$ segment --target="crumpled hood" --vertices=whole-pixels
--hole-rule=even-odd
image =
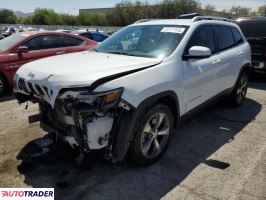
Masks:
[[[17,76],[23,78],[27,82],[31,82],[43,86],[47,87],[51,90],[53,95],[51,96],[49,101],[45,99],[48,103],[53,104],[59,91],[63,88],[86,86],[89,86],[99,79],[110,76],[129,71],[134,70],[140,69],[146,67],[158,64],[162,61],[162,59],[152,58],[137,57],[120,55],[103,53],[85,51],[81,52],[51,57],[43,59],[26,64],[20,68],[17,72]]]

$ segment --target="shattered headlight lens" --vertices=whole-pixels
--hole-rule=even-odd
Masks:
[[[118,88],[113,90],[102,92],[91,92],[82,90],[80,91],[67,91],[62,94],[59,98],[59,100],[60,100],[67,103],[75,104],[80,106],[82,103],[83,107],[87,105],[91,106],[91,108],[109,108],[118,104],[119,101],[123,91],[123,88]]]

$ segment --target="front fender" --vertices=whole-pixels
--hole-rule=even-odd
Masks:
[[[117,129],[115,131],[115,136],[113,146],[113,151],[116,161],[121,162],[124,158],[136,133],[136,125],[137,127],[139,122],[140,116],[141,116],[148,112],[151,106],[152,106],[161,99],[165,97],[167,97],[171,98],[175,100],[176,105],[179,105],[179,102],[175,92],[171,91],[164,91],[166,92],[159,93],[148,98],[141,102],[137,108],[134,108],[129,111],[123,110],[122,111],[119,118],[120,119],[118,123]],[[179,108],[180,107],[176,106],[177,111],[176,109],[177,118],[179,119]],[[178,119],[177,122],[178,124]]]

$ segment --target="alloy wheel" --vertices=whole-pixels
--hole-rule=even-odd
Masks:
[[[144,156],[148,158],[153,158],[155,157],[163,151],[167,144],[168,139],[170,131],[169,120],[168,116],[166,114],[162,113],[156,113],[147,121],[144,127],[142,134],[141,145],[141,149]]]
[[[244,101],[242,100],[245,98],[247,91],[248,86],[248,82],[246,78],[244,76],[240,81],[240,82],[237,89],[237,98],[238,102]]]
[[[4,88],[4,84],[2,80],[0,78],[0,94],[2,92]]]

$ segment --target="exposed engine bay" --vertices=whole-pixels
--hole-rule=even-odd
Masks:
[[[42,129],[50,133],[54,133],[68,143],[74,148],[78,148],[83,152],[89,152],[93,150],[103,149],[106,148],[107,152],[111,155],[113,140],[115,136],[115,130],[119,120],[121,111],[125,110],[129,111],[131,109],[130,105],[121,98],[123,88],[120,88],[110,91],[98,93],[90,92],[88,88],[64,90],[59,94],[53,107],[39,96],[28,95],[17,93],[16,96],[20,103],[25,102],[29,100],[39,104],[40,111],[40,115],[30,116],[29,119],[30,123],[40,121]]]

